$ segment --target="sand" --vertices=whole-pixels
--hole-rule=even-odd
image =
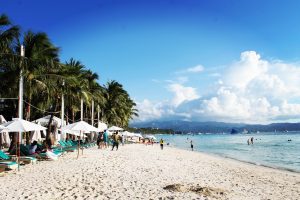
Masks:
[[[76,159],[76,153],[68,153],[57,161],[42,161],[37,164],[23,166],[20,172],[9,172],[0,177],[0,199],[6,200],[11,199],[107,199],[230,199],[244,200],[249,199],[270,199],[275,200],[300,199],[300,173],[295,173],[253,165],[232,160],[194,152],[167,147],[161,151],[158,145],[150,146],[139,144],[120,146],[119,151],[100,150],[95,147],[85,150],[83,155]]]

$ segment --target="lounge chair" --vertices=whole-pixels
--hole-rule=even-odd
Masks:
[[[35,164],[37,161],[37,159],[33,157],[21,156],[20,157],[20,161],[25,162],[23,163],[28,163]],[[0,149],[0,159],[7,161],[12,161],[13,159],[12,157],[6,154],[2,151]]]
[[[14,170],[18,168],[18,164],[16,162],[12,161],[0,161],[0,168],[11,169],[9,170]]]
[[[62,141],[58,141],[63,150],[68,151],[75,151],[76,149],[76,147],[68,144],[66,142]]]

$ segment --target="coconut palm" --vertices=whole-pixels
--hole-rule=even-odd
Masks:
[[[123,88],[123,86],[119,83],[115,81],[111,81],[106,84],[105,89],[105,93],[104,95],[106,99],[106,104],[104,110],[105,116],[104,116],[106,120],[109,124],[112,124],[120,126],[127,126],[130,119],[131,119],[132,115],[137,115],[136,109],[134,108],[135,104],[128,94]]]

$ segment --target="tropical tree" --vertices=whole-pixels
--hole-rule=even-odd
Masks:
[[[128,126],[129,120],[134,116],[138,116],[137,111],[135,108],[135,104],[133,100],[132,100],[126,90],[124,90],[122,85],[119,83],[115,81],[109,81],[105,86],[105,91],[104,96],[106,100],[106,102],[104,110],[104,117],[108,123],[112,125],[116,125],[125,127]]]
[[[126,127],[131,118],[137,115],[136,105],[122,85],[116,81],[111,81],[104,85],[99,85],[99,78],[98,74],[88,69],[79,61],[72,58],[64,64],[60,63],[59,56],[59,48],[53,45],[46,33],[40,32],[37,33],[30,31],[25,32],[21,38],[19,28],[20,27],[12,25],[6,15],[0,15],[0,97],[12,97],[16,98],[18,95],[18,85],[21,70],[24,78],[24,99],[26,106],[25,118],[29,120],[40,117],[46,113],[51,113],[51,117],[48,125],[47,134],[47,139],[50,143],[51,132],[54,132],[51,125],[54,114],[60,112],[61,107],[60,104],[62,94],[64,95],[67,114],[71,113],[73,122],[78,119],[81,99],[84,99],[85,113],[85,120],[92,118],[92,110],[91,106],[93,102],[100,107],[101,116],[101,120],[113,125]],[[6,105],[9,116],[16,116],[17,100],[12,103]],[[25,46],[25,57],[20,56],[21,44]],[[35,109],[31,109],[33,105]]]

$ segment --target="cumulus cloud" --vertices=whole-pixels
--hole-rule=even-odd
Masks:
[[[173,99],[168,100],[166,104],[160,104],[161,113],[156,119],[167,117],[175,116],[181,119],[185,119],[205,121],[245,122],[250,123],[266,123],[281,120],[289,121],[290,120],[300,119],[300,101],[291,103],[293,99],[300,98],[300,65],[296,63],[288,63],[277,60],[270,60],[262,59],[260,55],[254,51],[247,51],[241,53],[240,59],[225,66],[222,75],[218,77],[218,83],[210,93],[210,95],[201,97],[197,92],[197,88],[186,86],[182,84],[172,82],[168,83],[167,90],[173,94]],[[199,72],[204,69],[201,65],[187,69],[186,72]],[[216,84],[212,82],[211,85]]]
[[[175,84],[170,84],[168,87],[169,91],[173,92],[174,93],[174,97],[172,101],[172,103],[175,107],[186,101],[190,101],[199,98],[199,96],[197,93],[195,88],[191,87],[186,87],[180,84],[179,84],[173,83]]]

